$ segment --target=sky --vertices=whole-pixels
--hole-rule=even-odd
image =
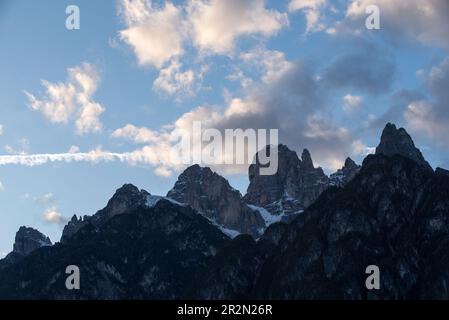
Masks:
[[[300,153],[304,147],[310,150],[315,163],[330,173],[341,167],[347,155],[359,162],[376,146],[383,127],[389,121],[406,128],[433,167],[449,167],[449,90],[449,2],[445,0],[225,0],[152,1],[148,0],[58,0],[0,0],[0,257],[11,251],[15,233],[21,225],[35,227],[55,241],[59,240],[63,226],[72,215],[93,214],[104,206],[117,188],[126,183],[131,183],[153,194],[165,195],[185,167],[171,161],[168,155],[174,146],[173,136],[190,134],[192,121],[201,121],[207,129],[279,129],[279,141]],[[248,181],[245,167],[216,167],[235,187],[245,193]],[[68,29],[66,7],[76,5],[79,10],[80,29]],[[380,29],[367,29],[368,5],[379,7]]]

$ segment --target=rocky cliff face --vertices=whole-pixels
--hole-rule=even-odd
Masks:
[[[249,175],[250,183],[244,199],[247,203],[261,207],[276,215],[289,215],[298,213],[310,205],[329,185],[329,180],[321,168],[315,168],[309,151],[306,148],[303,152],[300,160],[295,152],[282,145],[278,145],[278,170],[276,174],[269,176],[260,175],[259,172],[261,166],[258,160],[258,154],[256,157],[256,163],[251,165],[249,169]]]
[[[29,227],[21,226],[16,234],[12,252],[7,255],[4,259],[0,261],[0,268],[14,263],[20,260],[34,251],[42,247],[47,246],[51,246],[52,244],[51,240],[46,236],[37,230]]]
[[[146,205],[148,197],[152,195],[144,190],[140,190],[135,186],[131,184],[126,184],[117,190],[112,198],[108,201],[107,206],[103,209],[97,212],[94,216],[93,223],[96,224],[101,224],[107,221],[114,216],[122,214],[131,212],[135,209]]]
[[[226,179],[215,173],[209,168],[203,168],[197,165],[195,165],[186,169],[179,177],[174,187],[168,192],[167,197],[189,205],[196,210],[221,226],[258,237],[265,226],[264,220],[258,212],[250,209],[243,201],[240,192],[232,188]]]
[[[432,170],[431,166],[428,163],[424,158],[422,154],[419,149],[415,147],[413,140],[403,127],[398,129],[394,124],[388,123],[384,129],[382,133],[381,139],[380,143],[376,149],[376,154],[382,154],[387,156],[400,155],[410,159],[421,165],[427,169]]]
[[[51,246],[52,244],[49,238],[37,230],[32,228],[22,226],[16,233],[15,242],[13,246],[13,251],[25,256],[29,254],[35,250],[43,246]]]

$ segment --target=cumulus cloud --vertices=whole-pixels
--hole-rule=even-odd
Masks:
[[[363,102],[363,98],[362,97],[349,94],[348,94],[343,97],[343,101],[344,103],[343,108],[345,112],[350,113],[357,109],[361,106]]]
[[[179,164],[173,163],[170,157],[177,142],[176,137],[191,135],[194,121],[201,121],[203,129],[212,128],[223,134],[226,129],[279,129],[280,141],[299,151],[309,147],[317,163],[331,170],[341,167],[342,163],[347,155],[366,154],[366,149],[361,142],[353,138],[349,130],[336,124],[329,115],[331,111],[326,108],[326,89],[312,70],[304,62],[293,63],[270,81],[263,81],[257,85],[253,86],[242,97],[228,97],[224,110],[211,106],[201,106],[184,114],[171,124],[157,131],[146,128],[138,128],[132,125],[128,125],[115,131],[112,137],[123,138],[145,146],[141,150],[143,157],[147,156],[151,157],[153,163],[157,164],[157,174],[166,175],[183,168]],[[214,169],[227,173],[239,173],[246,172],[247,166],[218,166]],[[223,154],[224,158],[232,157],[232,154]],[[195,160],[195,154],[192,149],[191,159]]]
[[[129,124],[124,127],[118,129],[113,132],[111,136],[114,138],[124,138],[139,144],[152,143],[157,142],[159,138],[158,132],[143,127],[139,128],[133,125]]]
[[[419,0],[352,0],[347,7],[346,16],[344,20],[337,23],[336,28],[337,32],[348,32],[362,34],[365,27],[365,20],[367,16],[365,10],[368,5],[376,5],[380,8],[381,26],[382,35],[392,39],[396,42],[406,39],[418,42],[427,45],[449,48],[449,37],[447,36],[449,32],[449,2],[446,0],[429,0],[425,1]]]
[[[240,55],[241,60],[254,69],[262,71],[262,79],[265,83],[269,83],[274,82],[291,69],[294,65],[293,63],[287,60],[284,53],[280,51],[274,50],[269,50],[259,47],[248,52],[245,52]]]
[[[194,96],[199,89],[200,85],[199,82],[202,80],[204,72],[207,70],[207,66],[202,66],[198,72],[190,69],[182,71],[182,64],[178,61],[174,60],[167,67],[160,70],[158,78],[156,78],[153,84],[153,88],[157,91],[160,91],[170,95],[174,95],[181,99],[184,97]]]
[[[229,54],[234,48],[236,40],[241,36],[258,35],[266,37],[276,34],[280,29],[288,24],[288,15],[274,10],[266,9],[264,0],[229,0],[225,1],[217,0],[189,0],[183,5],[175,5],[166,1],[163,6],[158,7],[150,0],[120,0],[119,13],[126,25],[125,29],[120,32],[120,38],[132,48],[138,59],[139,65],[151,65],[160,70],[170,61],[183,55],[185,50],[184,46],[187,41],[192,42],[193,46],[200,51],[216,54]]]
[[[151,65],[157,68],[160,68],[173,57],[180,56],[183,52],[184,25],[181,14],[181,9],[170,2],[165,2],[163,6],[157,8],[151,1],[141,0],[120,0],[119,12],[128,27],[120,32],[120,38],[132,47],[140,65]]]
[[[288,24],[288,15],[274,10],[266,9],[264,0],[228,0],[226,1],[214,0],[209,1],[199,0],[197,1],[189,1],[187,8],[188,20],[192,27],[192,36],[195,44],[199,49],[208,51],[219,54],[224,54],[228,53],[234,49],[235,42],[238,37],[256,34],[264,36],[270,36],[276,34],[280,29]]]
[[[412,130],[423,133],[432,138],[438,143],[443,145],[448,146],[447,137],[449,134],[449,128],[447,124],[449,123],[449,93],[447,89],[449,88],[449,56],[438,65],[433,67],[428,70],[421,70],[417,73],[432,96],[429,98],[424,98],[410,102],[406,108],[404,115],[406,121]]]
[[[94,66],[88,63],[84,63],[79,66],[68,69],[68,80],[64,83],[52,83],[46,80],[42,80],[42,84],[47,94],[41,99],[36,98],[34,95],[26,91],[24,92],[28,98],[30,107],[34,110],[41,112],[51,123],[67,123],[71,120],[75,120],[76,130],[77,134],[82,135],[91,132],[98,132],[103,128],[99,118],[104,111],[104,107],[92,100],[92,96],[96,92],[100,79],[97,71]]]
[[[51,207],[46,210],[43,215],[43,220],[48,223],[56,224],[60,225],[64,225],[67,223],[68,219],[63,216],[62,213],[60,213],[56,207]]]

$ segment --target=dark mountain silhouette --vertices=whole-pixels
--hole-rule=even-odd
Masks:
[[[36,249],[18,261],[0,269],[0,298],[178,299],[449,299],[449,266],[449,171],[438,168],[434,171],[424,159],[405,130],[388,123],[375,154],[367,156],[360,168],[349,158],[342,169],[329,177],[314,167],[309,153],[304,151],[301,160],[285,146],[280,146],[280,170],[275,176],[259,177],[255,170],[257,163],[250,168],[250,186],[245,197],[234,191],[227,182],[207,169],[195,166],[187,170],[166,198],[153,196],[128,186],[104,210],[81,221],[87,221],[62,243]],[[228,216],[246,222],[245,205],[259,213],[268,227],[260,237],[242,234],[232,239],[223,233],[218,223],[226,223]],[[271,204],[286,199],[296,203],[305,211],[288,213],[294,218],[287,222],[268,224],[265,217]],[[81,272],[81,288],[78,292],[65,289],[65,266],[77,264]],[[365,268],[374,264],[380,269],[380,290],[367,290]],[[227,211],[228,202],[234,203],[236,210]],[[285,214],[274,211],[267,213],[272,217]],[[224,200],[218,199],[222,191]],[[323,181],[323,190],[318,184]],[[208,188],[200,187],[205,182]]]

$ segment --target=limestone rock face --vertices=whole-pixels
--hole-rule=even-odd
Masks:
[[[296,153],[284,145],[278,145],[278,170],[276,174],[269,176],[259,174],[261,165],[258,161],[259,157],[257,154],[255,164],[252,164],[249,169],[249,175],[250,183],[246,194],[244,198],[247,203],[265,208],[274,215],[288,215],[295,214],[300,212],[314,202],[321,193],[328,187],[329,179],[324,173],[321,168],[315,168],[309,151],[304,149],[300,160]],[[263,150],[262,152],[270,152],[270,146],[268,146],[268,151]]]
[[[256,163],[249,166],[249,178],[250,182],[245,197],[245,202],[263,207],[264,207],[273,203],[281,199],[285,193],[294,197],[297,193],[297,180],[299,172],[300,161],[296,153],[284,145],[280,145],[277,147],[278,157],[278,171],[273,175],[260,175],[260,171],[261,165],[259,161],[259,154],[256,155]],[[267,154],[270,154],[270,146],[267,146]]]
[[[52,245],[51,240],[46,236],[37,230],[29,227],[22,226],[16,233],[15,240],[13,247],[13,251],[8,254],[5,258],[0,260],[0,269],[6,268],[6,267],[18,262],[39,248]]]
[[[398,129],[394,124],[388,123],[384,129],[382,133],[381,139],[380,143],[376,149],[376,154],[382,154],[388,156],[400,155],[415,161],[416,162],[427,169],[432,170],[431,166],[429,164],[424,158],[419,149],[415,147],[413,140],[403,127]]]
[[[22,255],[25,256],[29,254],[35,250],[43,246],[51,246],[52,244],[49,238],[37,230],[32,228],[22,226],[16,233],[15,242],[13,246],[13,251]]]
[[[203,168],[198,165],[194,165],[186,169],[179,177],[173,188],[167,193],[167,197],[182,203],[187,204],[199,212],[223,227],[239,231],[239,232],[259,236],[265,225],[264,221],[258,212],[250,209],[243,201],[240,192],[232,188],[226,179],[214,172],[208,167]]]
[[[71,219],[64,227],[61,238],[61,242],[65,242],[76,233],[83,227],[88,223],[90,216],[80,217],[78,219],[77,215],[74,215]]]
[[[131,211],[139,207],[145,206],[147,201],[147,197],[151,194],[144,190],[140,190],[135,186],[131,184],[126,184],[115,192],[114,196],[108,202],[106,207],[95,214],[97,220],[109,220],[111,217]]]
[[[310,206],[329,185],[329,179],[320,167],[316,168],[314,166],[310,153],[306,148],[304,150],[301,157],[302,161],[299,169],[298,184],[297,182],[298,193],[297,198],[302,204],[305,209]]]

